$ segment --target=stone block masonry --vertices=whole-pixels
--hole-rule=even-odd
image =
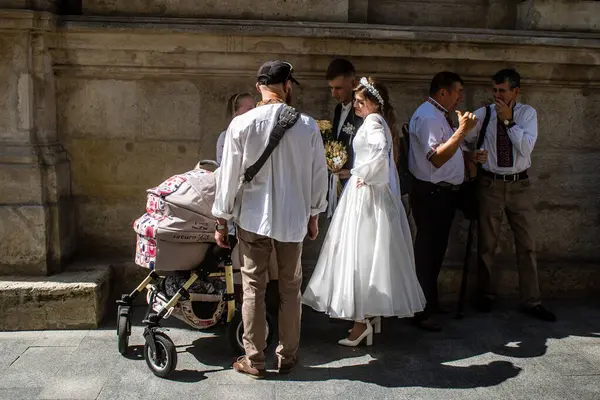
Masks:
[[[1,285],[2,329],[15,329],[28,318],[42,326],[60,327],[34,304],[62,304],[72,310],[75,304],[87,304],[81,311],[64,314],[64,327],[77,326],[70,314],[89,325],[101,315],[102,274],[91,284],[83,274],[65,286],[61,279],[72,259],[121,259],[131,263],[135,237],[130,223],[144,212],[145,190],[174,174],[191,169],[199,159],[214,158],[217,137],[226,126],[224,103],[233,92],[253,91],[256,68],[267,59],[279,58],[291,61],[303,86],[296,88],[294,106],[318,119],[332,118],[334,106],[323,75],[332,57],[348,57],[361,75],[375,75],[388,84],[399,122],[406,121],[426,96],[430,78],[440,70],[456,70],[466,80],[466,98],[460,109],[471,110],[490,102],[490,76],[501,67],[516,67],[523,76],[522,100],[538,109],[539,136],[530,173],[536,196],[541,286],[549,296],[586,296],[600,289],[598,274],[600,225],[597,217],[600,207],[600,39],[594,1],[567,1],[432,0],[396,1],[347,0],[324,2],[309,0],[249,2],[229,0],[208,5],[183,0],[129,1],[81,0],[79,16],[60,15],[59,2],[6,0],[0,8],[0,258],[0,275],[8,276]],[[441,280],[444,293],[456,293],[466,234],[466,221],[457,215],[447,256],[449,266]],[[516,275],[512,235],[504,225],[498,253],[503,266],[501,291],[510,297],[515,295]],[[320,240],[306,243],[304,258],[307,278],[316,260],[328,223],[323,219]],[[136,273],[126,270],[121,287],[130,289]],[[12,309],[20,307],[30,315],[19,317]]]

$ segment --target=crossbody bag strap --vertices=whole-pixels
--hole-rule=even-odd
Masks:
[[[478,137],[476,150],[477,150],[481,149],[484,142],[485,137],[490,120],[491,114],[491,109],[490,105],[487,105],[485,109],[485,116]],[[481,176],[482,164],[477,163],[477,172],[478,170],[477,176]]]
[[[488,105],[485,110],[486,110],[485,115],[479,135],[477,143],[477,148],[475,149],[479,150],[482,147],[489,123],[491,115],[491,107]]]
[[[264,151],[257,161],[246,170],[244,174],[244,182],[250,182],[256,175],[270,156],[273,151],[277,146],[287,130],[291,128],[297,121],[299,119],[300,113],[290,106],[284,105],[278,116],[278,120],[271,132],[268,143]]]

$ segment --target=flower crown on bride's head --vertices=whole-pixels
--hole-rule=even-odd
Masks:
[[[370,83],[366,77],[362,77],[359,82],[362,86],[366,88],[368,92],[376,98],[381,106],[383,107],[385,103],[382,97],[377,89]]]

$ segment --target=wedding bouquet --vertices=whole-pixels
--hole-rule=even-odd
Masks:
[[[331,122],[327,120],[316,120],[323,139],[324,144],[325,143],[334,139],[333,136],[332,131],[333,127]]]
[[[332,216],[342,191],[342,185],[338,175],[337,174],[342,168],[348,160],[348,154],[345,145],[341,142],[334,139],[332,132],[332,125],[330,121],[324,120],[318,120],[317,122],[323,138],[327,165],[328,168],[331,172],[329,179],[328,213],[328,219]]]
[[[325,152],[328,169],[334,174],[340,171],[347,161],[348,155],[344,144],[338,141],[329,141],[325,143]]]
[[[334,139],[332,131],[333,127],[331,122],[327,120],[316,120],[322,136],[325,148],[326,158],[328,169],[335,174],[341,169],[348,159],[348,155],[346,151],[345,145],[341,142]]]

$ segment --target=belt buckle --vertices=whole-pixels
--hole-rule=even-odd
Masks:
[[[518,174],[508,174],[506,175],[499,175],[501,176],[503,181],[505,182],[510,181],[514,182],[518,180]],[[507,178],[510,177],[510,179]]]

